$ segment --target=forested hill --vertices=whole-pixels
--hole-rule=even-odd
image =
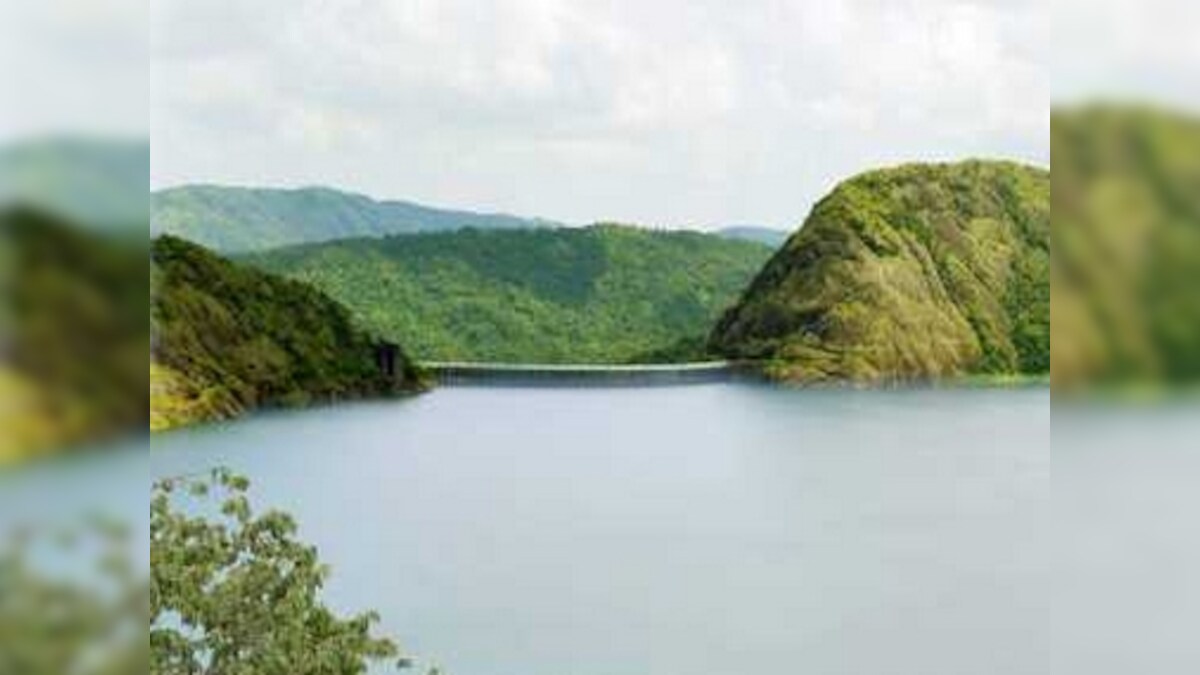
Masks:
[[[700,345],[711,326],[771,254],[767,246],[692,232],[652,231],[619,225],[599,225],[590,227],[509,231],[468,229],[455,232],[358,239],[285,248],[238,258],[263,269],[309,282],[345,304],[369,328],[405,345],[417,359],[561,363],[565,362],[622,363],[687,342]]]
[[[162,236],[153,241],[151,280],[152,309],[151,428],[166,428],[198,421],[227,418],[261,406],[285,406],[401,392],[419,387],[418,374],[403,352],[395,349],[390,369],[380,363],[381,350],[392,351],[358,328],[346,309],[317,290],[300,283],[232,263],[196,245],[174,237]]]
[[[222,252],[246,252],[302,243],[320,242],[353,237],[371,237],[425,231],[447,231],[470,227],[482,229],[509,229],[559,226],[555,222],[515,216],[433,208],[405,201],[378,201],[366,196],[323,187],[284,189],[194,185],[161,190],[152,195],[152,235],[171,234]]]
[[[3,351],[0,355],[0,465],[52,452],[84,447],[145,429],[147,409],[146,354],[149,339],[146,242],[99,234],[94,228],[78,226],[55,215],[25,207],[0,207],[0,277],[4,290],[2,310]]]
[[[1053,110],[1051,117],[1051,149],[1054,160],[1053,191],[1054,246],[1052,386],[1058,389],[1097,386],[1160,386],[1164,384],[1193,386],[1200,381],[1200,304],[1197,300],[1196,283],[1200,260],[1200,115],[1145,106],[1095,104]]]
[[[1050,175],[1046,170],[1002,162],[973,161],[955,164],[913,165],[869,172],[844,182],[815,206],[802,228],[777,253],[750,286],[738,305],[723,317],[709,340],[713,350],[733,358],[761,360],[776,377],[795,380],[928,378],[969,374],[1047,373],[1049,366],[1049,325]]]

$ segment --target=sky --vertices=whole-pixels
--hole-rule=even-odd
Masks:
[[[1054,48],[1048,67],[1053,81],[1052,100],[1055,105],[1075,104],[1096,99],[1139,100],[1195,113],[1200,112],[1200,44],[1196,30],[1200,23],[1200,3],[1193,0],[1054,0],[1052,26]]]
[[[0,0],[0,144],[35,136],[69,134],[146,137],[150,127],[149,83],[150,73],[149,5],[156,0]]]
[[[1198,95],[1196,72],[1180,65],[1200,61],[1186,27],[1195,27],[1200,4],[1168,0],[1055,0],[1053,7],[1036,0],[510,0],[254,0],[47,0],[38,4],[0,0],[0,62],[11,105],[0,107],[0,137],[65,126],[147,134],[151,138],[153,188],[199,182],[273,186],[330,185],[379,197],[551,218],[575,223],[614,220],[666,227],[758,224],[789,228],[801,223],[812,203],[839,181],[865,169],[907,161],[992,157],[1047,164],[1050,100],[1073,100],[1101,91]]]

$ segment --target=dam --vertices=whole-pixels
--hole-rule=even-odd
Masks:
[[[438,385],[500,385],[557,386],[670,385],[726,381],[748,372],[746,368],[730,361],[711,361],[665,364],[542,364],[432,361],[419,363],[420,367],[431,373]]]

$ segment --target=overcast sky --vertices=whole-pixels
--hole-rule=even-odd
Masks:
[[[65,133],[146,137],[150,125],[149,86],[149,10],[152,0],[0,0],[0,143],[30,137]]]
[[[694,0],[599,2],[579,0],[317,2],[305,0],[158,1],[153,18],[153,173],[156,187],[196,181],[274,185],[330,184],[379,196],[585,222],[612,219],[658,225],[799,224],[813,201],[839,179],[871,166],[909,160],[985,156],[1047,162],[1049,76],[1044,67],[1050,18],[1034,3],[931,0],[710,2]]]
[[[385,197],[586,222],[612,219],[667,226],[757,223],[789,228],[801,222],[811,204],[840,179],[883,163],[979,156],[1047,163],[1049,101],[1082,97],[1098,90],[1162,93],[1155,80],[1177,81],[1180,63],[1200,63],[1190,32],[1196,24],[1196,4],[1169,0],[1056,0],[1053,12],[1034,0],[649,0],[593,2],[588,0],[370,0],[85,0],[34,3],[0,0],[9,15],[0,16],[0,55],[6,83],[23,102],[0,111],[4,136],[77,121],[81,127],[150,133],[155,187],[195,182],[289,186],[323,183]],[[60,81],[71,60],[46,57],[56,47],[87,68],[78,85],[37,92],[40,83]]]

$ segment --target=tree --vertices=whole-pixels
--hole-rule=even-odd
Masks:
[[[0,673],[19,673],[33,675],[121,675],[146,672],[147,654],[146,638],[147,602],[145,579],[131,562],[129,529],[110,521],[96,519],[84,524],[50,533],[43,528],[27,527],[8,533],[0,548]]]
[[[365,672],[369,663],[398,657],[394,642],[371,634],[378,615],[367,613],[341,619],[320,602],[319,593],[330,571],[319,560],[315,548],[297,540],[294,518],[276,510],[255,516],[247,496],[249,481],[222,468],[205,474],[160,480],[153,487],[151,506],[150,648],[152,673],[168,675],[349,675]],[[186,500],[192,508],[185,512],[177,507]],[[399,659],[399,666],[408,666],[408,659]]]

